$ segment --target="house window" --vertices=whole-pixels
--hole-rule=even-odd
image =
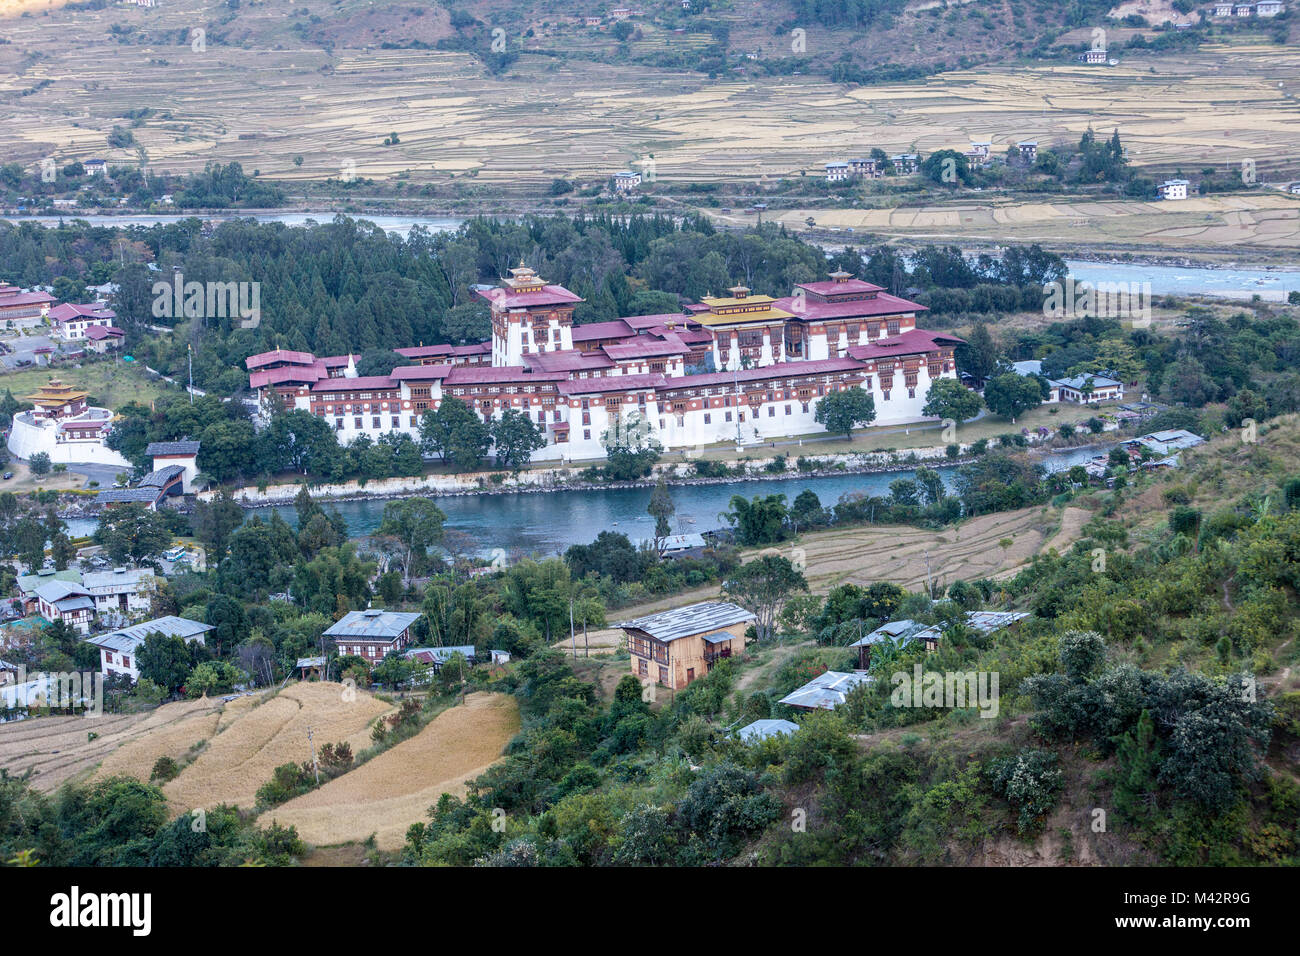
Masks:
[[[392,428],[396,429],[400,428],[400,417],[396,415],[391,417]]]
[[[129,656],[124,655],[122,658],[122,666],[125,668],[130,668],[131,665]]]
[[[380,416],[376,415],[372,417],[372,428],[378,430],[381,426],[381,421]]]
[[[775,417],[775,410],[774,406],[768,406],[768,417]]]
[[[583,436],[585,440],[590,440],[591,433],[589,429],[584,429]]]
[[[354,418],[354,427],[359,430],[362,428],[362,419],[359,415]]]
[[[641,658],[638,662],[638,669],[639,675],[643,677],[648,676],[648,662]]]
[[[802,413],[809,413],[809,402],[802,402]]]

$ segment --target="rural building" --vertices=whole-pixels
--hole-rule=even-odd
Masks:
[[[90,632],[96,606],[90,591],[80,584],[59,580],[50,580],[42,584],[36,589],[37,611],[41,617],[52,623],[62,621],[84,634]]]
[[[587,26],[599,26],[602,22],[602,18],[599,16],[588,16],[584,18],[584,24]]]
[[[665,536],[659,543],[660,557],[699,557],[708,546],[703,536],[698,533],[685,533]],[[652,538],[648,540],[652,545],[656,540]]]
[[[799,730],[799,725],[791,721],[782,719],[759,719],[745,726],[736,731],[736,736],[745,743],[751,743],[777,736],[793,734]]]
[[[66,341],[74,341],[86,338],[88,329],[93,326],[112,327],[116,316],[114,311],[106,307],[105,303],[100,303],[78,305],[74,304],[61,304],[50,309],[48,315],[59,336]]]
[[[858,653],[858,665],[860,670],[869,669],[872,650],[874,646],[888,642],[904,640],[909,636],[924,629],[925,626],[910,619],[885,623],[870,633],[849,644],[849,648],[856,648]]]
[[[1253,7],[1249,4],[1236,4],[1233,8],[1233,16],[1239,18],[1247,18],[1251,16],[1253,12]]]
[[[294,669],[298,671],[301,680],[309,680],[314,677],[318,680],[323,680],[327,661],[325,656],[298,658]]]
[[[48,384],[41,386],[37,392],[23,397],[25,401],[32,402],[35,407],[30,414],[36,423],[74,417],[83,414],[88,408],[88,393],[56,379],[50,379]]]
[[[1300,195],[1300,182],[1294,182],[1289,185],[1288,190],[1291,194],[1296,195]]]
[[[91,159],[84,162],[83,165],[87,176],[105,175],[107,167],[106,161],[102,159]]]
[[[46,316],[56,300],[53,296],[41,291],[24,291],[15,286],[0,283],[0,323],[15,320]]]
[[[630,192],[639,187],[642,181],[642,177],[640,173],[633,171],[622,171],[614,174],[612,178],[614,189],[619,192]]]
[[[1283,12],[1285,8],[1282,0],[1260,0],[1255,6],[1256,15],[1260,17],[1271,17],[1276,16]]]
[[[633,675],[644,682],[648,680],[673,689],[681,689],[697,678],[705,675],[716,662],[739,654],[745,649],[745,630],[756,616],[737,605],[723,602],[704,602],[616,624],[626,633]]]
[[[389,653],[402,650],[411,643],[410,629],[419,617],[418,613],[389,611],[376,609],[369,609],[362,611],[351,611],[324,632],[324,636],[332,639],[338,647],[339,654],[360,656],[370,663],[378,663]]]
[[[1213,9],[1213,17],[1228,17],[1232,15],[1233,3],[1216,3]]]
[[[826,180],[829,182],[845,181],[851,176],[851,171],[849,163],[845,162],[833,162],[825,164],[826,176]]]
[[[863,158],[858,158],[849,160],[850,171],[853,175],[865,178],[876,179],[882,178],[883,172],[878,163],[875,159]]]
[[[186,494],[193,493],[193,479],[198,474],[197,457],[202,444],[198,441],[184,440],[180,441],[160,442],[149,443],[145,453],[152,458],[153,468],[155,472],[174,466],[180,466],[181,490]]]
[[[90,325],[85,329],[85,348],[100,354],[104,354],[110,351],[121,347],[126,333],[121,329],[112,326]]]
[[[101,673],[106,676],[115,674],[128,676],[133,682],[139,680],[138,651],[152,633],[181,638],[187,643],[205,644],[205,634],[215,626],[169,615],[89,638],[85,641],[99,648],[101,657]]]
[[[918,154],[912,154],[898,154],[890,157],[890,160],[897,174],[902,175],[910,175],[916,173],[919,167],[920,160]]]
[[[1037,141],[1029,140],[1018,142],[1017,146],[1021,160],[1027,164],[1031,165],[1036,162],[1038,147]]]
[[[1088,404],[1114,400],[1122,400],[1124,396],[1124,387],[1122,383],[1113,379],[1097,375],[1081,374],[1062,380],[1051,380],[1050,385],[1059,391],[1059,400],[1079,404]]]
[[[979,140],[970,140],[970,146],[969,155],[985,160],[989,158],[991,151],[992,141],[988,139],[981,139]]]
[[[1157,187],[1160,198],[1166,200],[1180,200],[1188,198],[1188,193],[1189,181],[1182,179],[1175,179],[1163,182]]]
[[[1089,64],[1105,64],[1107,60],[1107,51],[1104,49],[1090,49],[1076,57],[1080,61]]]
[[[442,666],[456,654],[462,655],[469,664],[475,663],[476,648],[473,644],[462,646],[447,646],[428,648],[419,648],[409,649],[403,652],[404,656],[431,666],[435,673],[440,672]]]
[[[114,613],[127,616],[144,613],[149,610],[154,584],[154,572],[150,569],[128,569],[119,567],[110,571],[86,573],[82,583],[94,599],[97,612],[101,614]]]
[[[873,677],[860,671],[848,672],[828,671],[827,671],[780,699],[779,703],[805,710],[832,710],[844,703],[849,693],[858,687],[875,682]]]
[[[175,464],[156,469],[145,476],[134,487],[101,489],[96,496],[96,502],[106,507],[132,503],[142,504],[149,510],[156,510],[165,498],[179,496],[183,493],[184,469],[183,465]]]
[[[82,582],[80,573],[75,570],[57,571],[50,569],[31,574],[17,576],[16,587],[19,594],[18,601],[23,615],[38,613],[38,600],[36,592],[42,585],[52,581],[59,581],[80,586]]]
[[[1166,456],[1178,451],[1204,444],[1205,439],[1185,429],[1175,429],[1155,432],[1124,442],[1124,445],[1136,448],[1146,448],[1157,455]]]

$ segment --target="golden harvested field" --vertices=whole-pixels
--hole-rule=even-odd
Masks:
[[[1135,163],[1163,167],[1256,161],[1261,179],[1291,166],[1300,137],[1291,85],[1300,72],[1300,50],[1252,40],[1176,54],[1126,53],[1115,67],[1088,66],[1066,60],[955,71],[911,83],[858,87],[802,76],[711,81],[697,74],[527,55],[502,76],[488,76],[479,60],[460,52],[349,47],[363,31],[343,32],[332,52],[304,43],[290,29],[299,9],[333,20],[365,16],[365,4],[302,0],[289,16],[271,5],[245,5],[228,31],[215,27],[227,7],[212,0],[172,0],[158,7],[69,10],[0,22],[0,93],[9,109],[0,136],[0,152],[21,162],[98,157],[173,171],[198,171],[208,160],[237,161],[270,177],[297,179],[336,176],[349,160],[359,176],[383,178],[408,170],[413,184],[472,172],[482,182],[544,184],[557,175],[603,177],[653,153],[658,177],[665,181],[750,180],[789,175],[878,146],[888,151],[968,148],[969,137],[990,137],[998,153],[1020,139],[1075,142],[1089,124],[1103,132],[1119,126]],[[138,146],[108,149],[105,137],[128,111],[147,107],[157,111],[132,128]],[[911,212],[904,229],[947,229],[962,224],[951,210]],[[197,24],[210,25],[201,50],[182,40]],[[697,49],[697,36],[662,36],[663,44]],[[1007,229],[1026,228],[1017,218],[1049,215],[1033,208],[1010,214]],[[224,46],[222,33],[245,39],[244,46]],[[120,41],[109,35],[110,26],[126,32]],[[394,131],[400,143],[380,145]]]
[[[115,773],[127,773],[147,781],[155,759],[165,754],[177,758],[211,734],[222,705],[220,700],[201,699],[168,704],[144,714],[106,715],[99,717],[50,717],[0,724],[0,768],[17,775],[35,769],[32,786],[48,793],[65,782],[80,779],[102,762],[105,769],[96,774],[97,779]],[[99,735],[94,741],[88,739],[90,732]]]
[[[285,826],[294,825],[305,842],[321,846],[363,841],[373,834],[380,850],[400,849],[409,825],[426,820],[426,812],[444,792],[463,797],[467,783],[498,759],[507,742],[519,731],[520,721],[515,698],[503,694],[475,693],[466,697],[466,702],[441,713],[415,736],[319,788],[263,814],[258,823],[264,827],[274,820]]]
[[[803,549],[806,576],[812,592],[822,594],[845,582],[866,586],[876,581],[892,581],[910,590],[923,590],[927,576],[927,556],[931,581],[937,585],[984,577],[997,578],[1017,572],[1049,544],[1061,552],[1077,539],[1090,515],[1081,508],[1066,508],[1064,513],[1049,506],[1037,506],[973,518],[938,532],[904,526],[877,526],[815,532],[802,535],[796,542],[783,544],[776,550],[787,557],[794,557],[793,547]],[[717,598],[719,588],[712,586],[609,612],[610,621],[626,620],[699,601]],[[744,554],[745,561],[770,549],[751,549]],[[571,649],[567,639],[552,646],[567,650]],[[606,637],[606,652],[618,643]]]
[[[307,734],[310,727],[317,750],[326,743],[347,741],[355,753],[369,745],[370,728],[375,719],[391,711],[391,706],[359,689],[351,700],[345,700],[345,685],[329,682],[291,684],[275,696],[222,720],[222,725],[196,759],[163,789],[175,814],[223,803],[253,807],[257,789],[269,780],[275,767],[284,763],[310,761],[311,749]]]

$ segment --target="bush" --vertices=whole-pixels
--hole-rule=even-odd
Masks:
[[[157,781],[161,783],[165,783],[175,778],[180,773],[180,768],[176,761],[169,756],[163,756],[158,758],[153,766],[150,777],[150,783]]]
[[[1014,756],[993,762],[988,770],[994,791],[1008,800],[1018,811],[1018,830],[1023,835],[1030,835],[1041,829],[1044,819],[1055,807],[1063,782],[1063,774],[1059,768],[1057,755],[1051,751],[1026,748]]]

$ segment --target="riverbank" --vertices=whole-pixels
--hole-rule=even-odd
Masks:
[[[924,464],[950,469],[977,460],[966,444],[957,457],[948,457],[947,446],[911,449],[907,454],[869,452],[844,455],[830,454],[803,457],[815,466],[800,469],[791,455],[740,460],[727,475],[700,476],[692,461],[658,462],[647,478],[629,481],[592,481],[579,477],[582,472],[571,467],[536,469],[511,475],[499,471],[386,479],[378,481],[307,485],[313,497],[323,501],[382,501],[430,494],[451,498],[460,497],[586,491],[612,491],[653,488],[661,475],[671,487],[707,486],[748,482],[809,480],[856,475],[878,475],[909,471]],[[230,493],[246,509],[276,507],[291,503],[303,486],[297,483],[238,488]],[[1050,446],[1030,438],[1029,452],[1068,455],[1110,446],[1108,441],[1063,447]],[[218,492],[206,490],[195,497],[210,502]],[[783,459],[783,470],[770,470],[770,466]]]

